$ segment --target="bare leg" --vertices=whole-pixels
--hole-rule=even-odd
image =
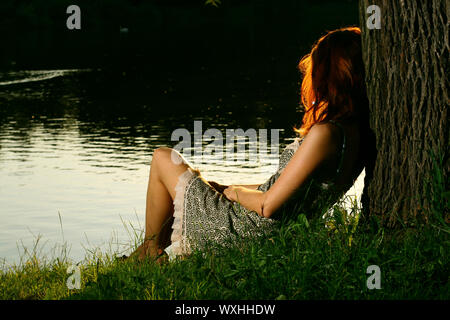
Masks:
[[[137,252],[140,258],[144,258],[147,256],[157,256],[159,252],[167,246],[168,237],[170,236],[171,219],[173,216],[173,200],[175,196],[175,187],[178,181],[178,177],[190,166],[176,153],[177,161],[172,161],[172,152],[177,152],[167,148],[158,148],[154,153],[151,165],[149,181],[147,192],[146,207],[145,236],[144,243],[138,248]]]

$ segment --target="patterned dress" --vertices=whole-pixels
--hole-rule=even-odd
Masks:
[[[313,176],[306,181],[284,205],[273,214],[271,218],[260,217],[256,212],[248,210],[236,202],[231,202],[222,194],[209,185],[196,169],[188,168],[179,178],[175,189],[176,195],[174,202],[174,221],[172,227],[171,245],[165,249],[171,259],[178,255],[187,255],[195,248],[200,249],[205,248],[212,243],[224,245],[239,242],[250,237],[262,236],[269,233],[279,224],[295,219],[301,212],[309,217],[325,213],[327,209],[335,203],[344,192],[338,191],[334,184],[335,177],[327,181],[322,181]],[[266,192],[276,181],[304,139],[296,138],[294,142],[285,147],[280,156],[278,170],[264,183],[256,189]],[[343,138],[339,165],[336,174],[341,170],[342,162],[346,144],[344,131],[341,126],[336,123],[341,130]]]

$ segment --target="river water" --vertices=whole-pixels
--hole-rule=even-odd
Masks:
[[[250,76],[242,75],[240,84],[229,84],[223,90],[214,85],[214,78],[190,82],[168,73],[162,81],[147,82],[141,75],[85,69],[81,70],[35,70],[0,73],[0,257],[5,265],[18,263],[33,253],[50,258],[59,255],[65,243],[70,260],[78,262],[95,249],[112,252],[128,253],[135,235],[143,231],[146,190],[151,159],[155,147],[174,146],[178,142],[170,140],[175,129],[182,129],[194,134],[194,121],[200,121],[203,134],[207,129],[216,128],[225,135],[226,129],[266,129],[270,146],[271,129],[279,129],[279,150],[294,139],[292,127],[298,124],[301,116],[294,101],[297,83],[282,86],[284,90],[292,93],[287,97],[255,86]],[[260,154],[255,158],[248,153],[249,140],[236,142],[236,152],[244,161],[226,162],[216,156],[203,153],[203,158],[186,157],[201,170],[207,179],[226,184],[246,184],[261,183],[276,170],[279,156],[268,149],[265,155]],[[196,145],[192,134],[192,154],[203,148]],[[202,137],[201,145],[205,146],[212,141]],[[262,139],[259,134],[256,141],[261,148]]]

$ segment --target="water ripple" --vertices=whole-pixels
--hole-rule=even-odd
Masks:
[[[63,76],[74,73],[86,71],[90,71],[90,69],[67,69],[63,70],[41,70],[25,71],[9,72],[1,74],[0,79],[0,86],[11,85],[13,84],[26,83],[47,80]]]

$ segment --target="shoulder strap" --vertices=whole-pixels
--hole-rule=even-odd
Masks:
[[[340,129],[342,136],[342,144],[340,157],[338,166],[336,174],[337,177],[339,175],[342,169],[342,168],[344,157],[346,146],[346,138],[345,131],[343,127],[340,123],[333,120],[330,120],[329,122],[334,124],[335,125]]]

